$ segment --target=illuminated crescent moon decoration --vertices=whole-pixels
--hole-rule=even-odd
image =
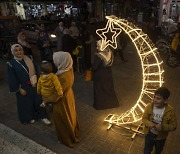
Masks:
[[[123,19],[113,16],[105,16],[108,20],[106,27],[104,29],[100,29],[96,30],[96,32],[101,38],[105,45],[106,46],[101,46],[101,50],[105,49],[108,46],[110,46],[114,48],[114,49],[117,48],[117,44],[116,39],[122,30],[128,35],[135,47],[140,58],[140,60],[142,68],[142,86],[140,94],[138,99],[133,107],[132,107],[124,113],[120,115],[114,114],[109,114],[105,119],[105,121],[110,123],[111,124],[119,125],[135,123],[141,120],[144,109],[146,106],[146,104],[152,102],[154,91],[161,86],[162,86],[163,82],[163,76],[164,72],[162,64],[163,64],[156,47],[155,46],[149,38],[147,34],[146,34],[139,28],[132,23],[127,21],[128,20]],[[109,31],[113,33],[111,40],[107,39],[106,35]]]

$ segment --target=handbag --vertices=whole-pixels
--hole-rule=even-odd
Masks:
[[[92,79],[92,70],[87,70],[85,73],[85,81],[91,81]]]

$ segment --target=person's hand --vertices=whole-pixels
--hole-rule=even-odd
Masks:
[[[150,128],[150,129],[155,128],[155,125],[152,121]]]
[[[21,88],[20,89],[20,94],[22,95],[26,95],[27,94],[25,90]]]
[[[156,130],[161,131],[162,129],[161,124],[156,124],[155,126]]]

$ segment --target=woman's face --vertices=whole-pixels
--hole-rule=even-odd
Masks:
[[[97,43],[96,48],[98,52],[101,52],[100,47]]]
[[[21,47],[17,46],[16,46],[13,51],[13,55],[18,58],[23,58],[24,54],[23,49]]]

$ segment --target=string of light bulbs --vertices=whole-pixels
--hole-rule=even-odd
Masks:
[[[129,124],[137,122],[141,120],[144,109],[146,106],[146,104],[151,102],[153,98],[154,92],[157,88],[161,87],[164,81],[163,80],[164,71],[163,67],[163,63],[155,46],[151,40],[149,39],[148,35],[143,32],[142,30],[132,23],[124,19],[119,18],[114,16],[106,16],[107,21],[108,20],[105,28],[99,29],[96,30],[97,35],[99,35],[102,40],[101,50],[103,51],[106,47],[110,46],[115,49],[117,48],[117,41],[116,41],[119,34],[123,31],[128,35],[135,47],[139,56],[141,64],[142,72],[142,86],[141,91],[139,97],[133,107],[132,107],[124,113],[120,115],[114,114],[109,114],[105,119],[105,121],[110,123],[111,124],[121,125],[124,124]],[[111,38],[112,39],[108,39],[107,35],[109,32],[113,34]]]

